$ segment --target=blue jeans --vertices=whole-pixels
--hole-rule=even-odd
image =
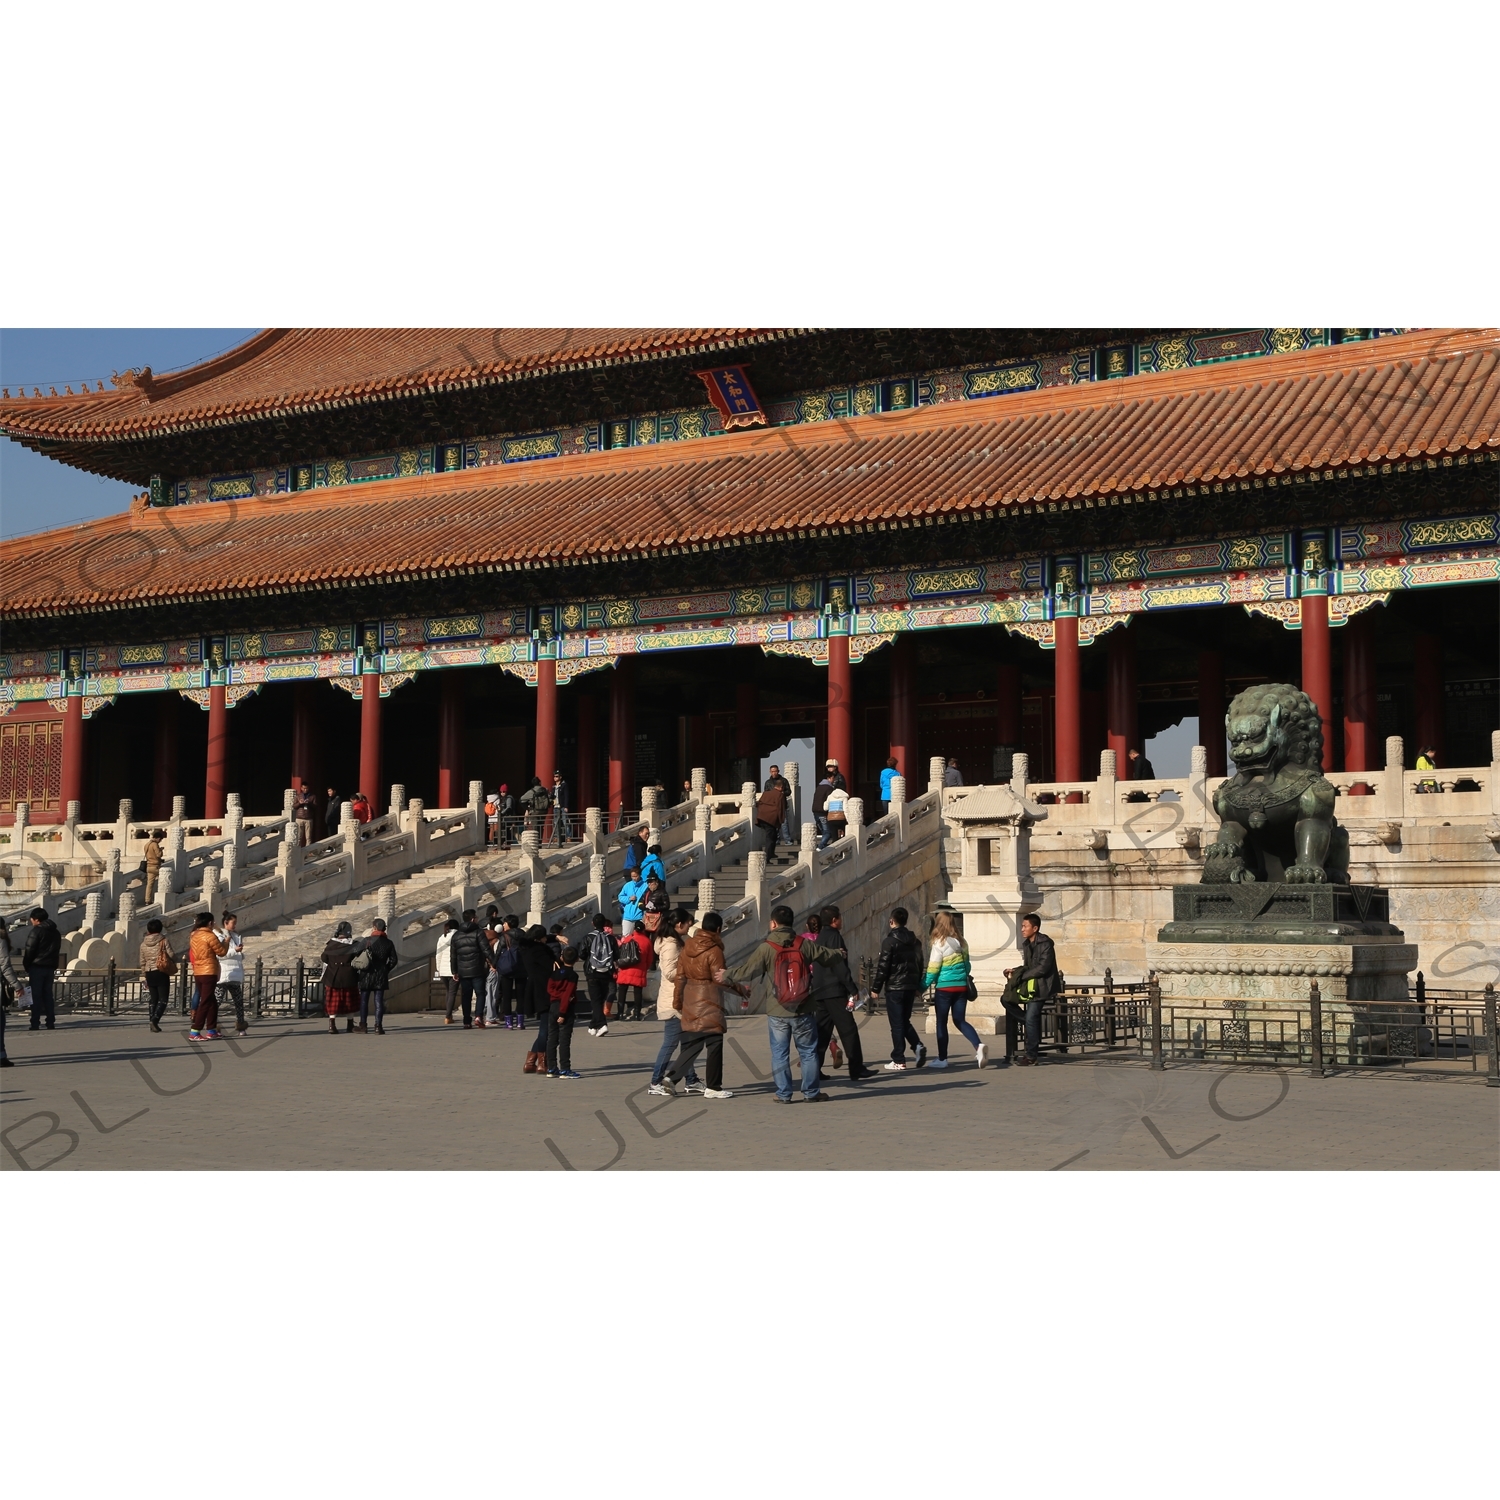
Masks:
[[[947,1022],[951,1011],[954,1025],[976,1051],[980,1044],[978,1033],[964,1020],[968,1001],[966,990],[938,989],[934,991],[937,1027],[938,1056],[940,1060],[946,1059],[949,1039]]]
[[[818,1033],[815,1019],[809,1014],[799,1014],[792,1017],[768,1016],[771,1057],[777,1097],[790,1102],[793,1092],[790,1064],[790,1047],[794,1039],[799,1056],[802,1089],[805,1099],[818,1097],[820,1081],[817,1058]]]
[[[816,847],[820,850],[826,846],[830,838],[828,821],[825,815],[814,815],[813,819],[819,839]]]
[[[675,1014],[664,1023],[663,1042],[654,1066],[651,1081],[653,1085],[661,1082],[679,1044],[682,1031],[680,1018]],[[690,1063],[684,1081],[695,1085],[698,1081],[695,1067]]]
[[[385,990],[361,990],[360,995],[360,1024],[368,1024],[370,1006],[373,1001],[375,1023],[377,1027],[382,1026],[385,1009]]]

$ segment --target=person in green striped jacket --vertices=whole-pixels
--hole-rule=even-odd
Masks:
[[[937,1058],[929,1063],[928,1067],[947,1068],[948,1022],[950,1012],[955,1026],[975,1050],[976,1067],[984,1068],[986,1061],[986,1049],[975,1030],[965,1019],[971,972],[968,946],[958,932],[952,914],[939,910],[932,919],[931,948],[925,977],[927,986],[933,989],[937,1023]]]

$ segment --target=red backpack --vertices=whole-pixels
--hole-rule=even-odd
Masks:
[[[810,965],[802,953],[800,940],[795,939],[780,949],[775,957],[774,984],[776,999],[784,1008],[795,1009],[809,996],[811,979]]]

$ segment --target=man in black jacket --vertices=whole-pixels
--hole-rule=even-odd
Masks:
[[[1053,940],[1040,932],[1041,918],[1032,912],[1020,918],[1023,965],[1004,970],[1007,983],[1002,999],[1006,1012],[1007,1038],[1006,1051],[1007,1061],[1014,1060],[1018,1066],[1035,1065],[1039,1059],[1042,1005],[1055,994],[1058,973]],[[1016,1055],[1017,1023],[1024,1009],[1024,1054]]]
[[[60,932],[44,908],[38,907],[29,913],[30,929],[22,956],[22,964],[28,975],[32,998],[30,1030],[38,1031],[44,1018],[48,1030],[55,1029],[55,1011],[53,993],[53,978],[60,961]]]
[[[823,908],[816,918],[809,918],[809,929],[815,933],[815,941],[825,949],[835,950],[839,955],[836,961],[818,960],[812,961],[811,990],[818,1033],[818,1061],[820,1078],[824,1073],[824,1063],[832,1035],[837,1030],[847,1057],[850,1083],[874,1074],[865,1067],[859,1030],[851,1010],[858,998],[858,989],[849,967],[846,946],[840,930],[841,919],[838,907],[830,905]]]
[[[463,921],[453,935],[450,957],[452,972],[459,983],[459,993],[464,1027],[472,1030],[471,1001],[477,994],[479,1006],[483,1006],[487,971],[494,963],[490,948],[479,928],[476,910],[468,909],[463,912]]]
[[[912,1009],[924,983],[925,967],[921,944],[907,926],[909,914],[905,908],[892,909],[889,921],[890,931],[882,944],[870,992],[872,1002],[884,990],[892,1041],[892,1056],[884,1071],[902,1071],[906,1070],[905,1047],[908,1042],[913,1046],[916,1068],[921,1069],[927,1061],[927,1051],[911,1022]]]
[[[351,960],[364,951],[370,955],[367,967],[359,970],[360,1018],[357,1029],[361,1033],[366,1033],[369,1010],[373,999],[375,1015],[375,1034],[384,1034],[383,1023],[385,996],[391,973],[398,959],[398,952],[393,942],[387,935],[387,923],[378,917],[372,923],[369,935],[355,943],[351,950]]]
[[[325,810],[325,828],[327,837],[337,836],[341,822],[342,810],[342,797],[335,787],[329,786],[327,790],[327,800]]]

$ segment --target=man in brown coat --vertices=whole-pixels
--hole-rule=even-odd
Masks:
[[[760,795],[757,801],[755,816],[756,825],[764,840],[765,853],[768,861],[774,858],[778,833],[785,816],[786,808],[786,795],[775,783],[781,779],[777,777],[767,783],[767,787]]]
[[[724,973],[725,957],[721,933],[722,919],[716,911],[703,916],[699,931],[688,939],[678,961],[673,1005],[681,1016],[682,1034],[678,1057],[663,1078],[662,1088],[667,1094],[675,1093],[676,1083],[689,1072],[699,1052],[707,1048],[705,1099],[729,1099],[733,1093],[723,1088],[723,1048],[726,1025],[719,978]]]
[[[157,834],[154,830],[144,850],[144,867],[145,881],[141,905],[146,906],[153,904],[161,865],[163,861],[163,850]]]

